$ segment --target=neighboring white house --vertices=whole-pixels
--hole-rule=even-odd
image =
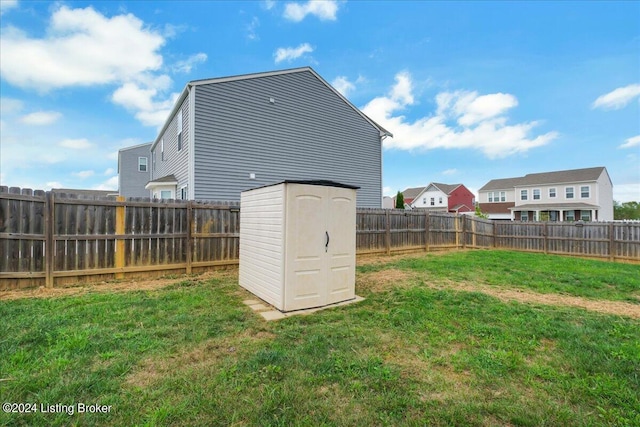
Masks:
[[[459,213],[470,212],[474,211],[475,197],[467,187],[462,184],[448,184],[432,182],[411,199],[410,206],[413,208],[420,208],[438,212],[444,212]]]
[[[147,194],[158,198],[239,201],[242,191],[287,180],[328,180],[359,187],[356,204],[360,207],[382,207],[382,140],[391,134],[364,114],[309,67],[193,81],[187,83],[155,140],[151,145],[149,163],[150,176],[146,186]]]
[[[613,185],[605,167],[590,168],[542,173],[528,174],[523,177],[491,180],[479,190],[480,209],[492,219],[506,219],[522,221],[613,221]]]

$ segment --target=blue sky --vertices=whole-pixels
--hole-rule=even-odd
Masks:
[[[530,173],[606,165],[614,185],[614,199],[621,201],[640,200],[640,2],[386,2],[382,1],[254,2],[144,2],[46,2],[1,0],[0,61],[0,184],[38,189],[59,188],[117,189],[117,152],[120,148],[153,140],[178,94],[190,80],[306,66],[311,66],[357,106],[395,135],[385,140],[383,179],[386,194],[432,182],[463,183],[475,192],[490,179],[520,176]]]

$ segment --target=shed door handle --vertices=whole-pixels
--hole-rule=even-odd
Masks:
[[[326,233],[326,237],[325,252],[329,251],[328,250],[328,247],[330,239],[328,231],[324,232]]]

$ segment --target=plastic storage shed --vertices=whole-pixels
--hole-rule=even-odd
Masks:
[[[243,287],[283,312],[323,306],[355,298],[356,197],[356,187],[329,181],[285,181],[280,183],[241,192],[239,283]]]

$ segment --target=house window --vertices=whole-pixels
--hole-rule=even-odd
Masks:
[[[549,188],[549,198],[556,198],[556,188]]]
[[[493,202],[493,192],[489,192],[488,195],[488,202]]]
[[[435,198],[431,197],[433,198],[430,198],[430,204],[431,206],[435,206]]]
[[[528,200],[528,190],[521,190],[521,200],[525,201]]]
[[[529,220],[528,213],[528,211],[521,211],[521,221],[525,222]]]
[[[575,221],[575,216],[574,211],[567,211],[566,214],[566,221]]]
[[[581,220],[586,221],[590,221],[591,219],[590,211],[586,210],[581,210]]]
[[[138,157],[138,171],[141,172],[147,172],[148,158],[146,157]]]
[[[164,149],[164,138],[162,138],[161,141],[161,160],[163,161],[165,160]]]
[[[179,153],[182,149],[182,121],[183,123],[182,116],[182,111],[181,109],[178,111],[176,127],[177,125],[177,150]]]
[[[581,194],[581,198],[589,198],[590,196],[590,187],[588,186],[581,186],[580,189]]]
[[[565,198],[568,199],[573,199],[574,197],[574,187],[566,187],[565,190]]]
[[[183,200],[187,200],[188,198],[187,186],[182,186],[180,190],[180,198]]]
[[[499,193],[500,195],[500,200],[501,202],[505,202],[506,200],[506,193],[507,192],[503,191]]]
[[[172,191],[170,190],[161,190],[160,194],[160,198],[163,199],[171,199],[172,197]]]
[[[541,196],[541,194],[540,189],[533,189],[533,200],[540,200]]]
[[[426,205],[426,197],[422,199],[424,200],[422,201],[423,205]]]
[[[441,197],[439,197],[439,204],[442,204],[443,202],[443,198]]]

